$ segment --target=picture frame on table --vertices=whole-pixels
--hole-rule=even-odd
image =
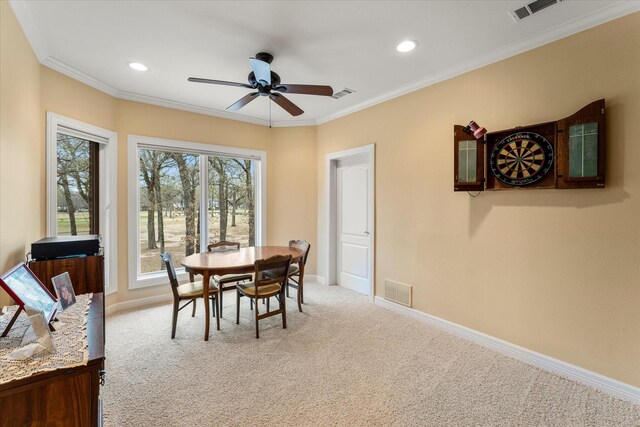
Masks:
[[[29,268],[24,262],[17,265],[5,273],[0,278],[0,285],[18,305],[19,308],[1,336],[6,336],[20,313],[27,306],[35,310],[42,311],[48,326],[55,317],[58,307],[58,301]]]
[[[76,303],[76,297],[70,277],[67,271],[62,274],[55,276],[51,279],[55,292],[60,304],[61,308],[63,311],[67,309]]]

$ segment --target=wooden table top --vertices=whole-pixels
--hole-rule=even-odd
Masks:
[[[256,260],[268,258],[277,255],[292,255],[292,262],[295,262],[303,257],[304,253],[297,249],[286,246],[259,246],[257,247],[245,247],[238,250],[233,250],[217,252],[204,252],[191,255],[181,260],[181,264],[188,270],[197,271],[207,270],[215,274],[223,274],[252,272],[254,268],[254,264]]]

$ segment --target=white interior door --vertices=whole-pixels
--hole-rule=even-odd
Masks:
[[[338,161],[336,170],[337,198],[337,283],[342,286],[369,295],[371,282],[369,260],[372,243],[370,226],[372,221],[372,213],[369,208],[369,164],[366,158],[359,157],[350,159]]]

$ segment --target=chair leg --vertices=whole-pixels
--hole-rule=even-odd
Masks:
[[[196,305],[196,299],[194,299],[190,301],[193,303],[192,313],[192,317],[195,317],[197,303]]]
[[[223,285],[220,285],[219,288],[219,308],[220,306],[219,312],[220,312],[219,316],[222,317],[223,317]]]
[[[298,286],[297,293],[297,300],[299,311],[300,312],[302,312],[302,306],[301,308],[302,300],[302,288],[299,284]]]
[[[215,307],[218,303],[217,298],[217,296],[212,299],[212,305],[214,306],[213,310],[215,314],[217,330],[220,330],[220,321],[219,310],[216,310]]]
[[[286,293],[286,297],[289,298],[290,294],[289,296],[289,280],[287,277]]]
[[[257,301],[256,299],[255,316],[256,334],[256,338],[259,339],[259,318],[258,320],[259,313]]]
[[[280,301],[280,307],[282,311],[283,327],[283,329],[286,329],[286,299],[283,294],[282,296],[281,294]]]
[[[304,303],[304,295],[303,284],[302,286],[299,282],[298,286],[298,290],[300,294],[300,301],[303,305]]]
[[[266,303],[266,309],[268,313],[270,310],[270,298],[265,299],[267,300]]]
[[[175,337],[177,321],[178,311],[179,305],[179,301],[175,300],[174,299],[173,312],[172,325],[172,329],[171,338],[174,339]]]
[[[237,295],[236,301],[237,313],[236,320],[236,324],[239,324],[240,314],[240,294],[236,289],[236,297]]]

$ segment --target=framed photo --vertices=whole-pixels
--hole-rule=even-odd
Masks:
[[[53,286],[63,311],[64,310],[76,303],[76,298],[69,274],[66,272],[51,278]]]
[[[25,263],[20,263],[9,271],[0,276],[0,285],[23,310],[26,306],[43,312],[47,324],[50,323],[55,316],[58,305],[58,301],[27,266]]]

